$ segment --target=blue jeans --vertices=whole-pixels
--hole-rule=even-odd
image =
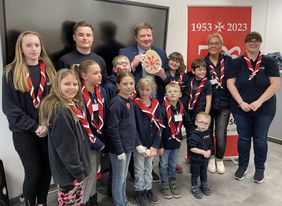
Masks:
[[[211,135],[213,138],[213,132],[215,130],[216,145],[214,145],[214,141],[211,141],[212,146],[212,150],[211,154],[216,156],[217,159],[223,159],[225,151],[226,145],[227,128],[229,120],[230,114],[230,110],[228,109],[219,109],[217,110],[212,110],[211,113],[211,124],[210,129],[211,127]],[[213,130],[213,126],[215,126],[215,128]]]
[[[267,141],[268,131],[271,123],[274,117],[274,114],[261,116],[250,116],[245,114],[233,113],[233,115],[237,125],[237,129],[239,136],[238,143],[239,163],[239,167],[247,168],[248,166],[250,153],[251,143],[253,137],[254,160],[256,169],[265,169],[265,163],[267,156],[267,152],[268,148]]]
[[[161,181],[166,182],[168,182],[170,177],[176,177],[176,166],[178,157],[179,149],[171,150],[167,150],[165,149],[163,154],[164,155],[160,156],[160,177]]]
[[[127,176],[129,163],[132,153],[126,153],[126,158],[123,160],[119,160],[117,159],[117,155],[112,153],[109,153],[110,158],[112,167],[112,191],[113,201],[115,206],[125,206],[127,201],[126,192],[126,178]]]
[[[137,152],[136,150],[133,154],[134,162],[134,178],[135,176],[134,185],[135,191],[151,190],[152,186],[152,180],[153,180],[152,176],[153,162],[153,158],[155,157],[145,157]]]

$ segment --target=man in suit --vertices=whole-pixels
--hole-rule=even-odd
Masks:
[[[150,24],[146,23],[140,23],[135,26],[134,33],[135,37],[136,45],[131,46],[126,48],[120,49],[119,53],[128,57],[131,63],[132,73],[134,74],[136,83],[143,77],[148,75],[148,73],[144,70],[144,66],[142,62],[144,58],[144,54],[146,51],[151,49],[158,53],[162,61],[162,70],[158,72],[158,73],[154,75],[157,86],[158,86],[157,91],[157,98],[161,104],[163,102],[164,94],[164,83],[162,79],[160,78],[164,73],[164,72],[168,70],[168,59],[165,51],[162,49],[152,46],[153,42],[153,28]]]

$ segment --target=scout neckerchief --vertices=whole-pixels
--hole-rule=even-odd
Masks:
[[[247,64],[249,70],[252,72],[251,75],[250,75],[248,80],[251,80],[256,74],[260,69],[260,65],[262,60],[263,54],[259,52],[259,56],[257,62],[255,66],[255,68],[253,68],[253,66],[249,58],[248,57],[247,52],[244,53],[244,58]]]
[[[82,124],[88,135],[91,142],[91,143],[95,143],[96,142],[96,138],[93,134],[90,128],[88,121],[86,119],[86,115],[72,103],[70,103],[68,104],[70,108],[79,120],[81,124]]]
[[[213,74],[217,81],[217,85],[216,88],[221,87],[219,88],[223,88],[222,84],[224,76],[225,71],[224,70],[225,68],[224,63],[224,59],[222,59],[220,63],[221,68],[221,72],[220,79],[218,76],[213,65],[209,65]]]
[[[190,110],[194,109],[195,105],[196,104],[198,99],[205,84],[207,80],[206,76],[205,78],[202,79],[198,88],[195,94],[194,99],[193,98],[192,89],[193,91],[193,84],[195,80],[195,78],[192,79],[190,85],[190,99],[188,105],[188,109]]]
[[[171,106],[168,99],[166,97],[165,99],[165,103],[166,113],[168,120],[168,124],[170,128],[171,133],[171,137],[168,139],[174,139],[179,142],[181,142],[181,141],[177,136],[181,130],[182,123],[182,119],[181,121],[178,121],[178,124],[176,128],[175,125],[172,120],[173,117],[172,116]],[[181,102],[179,101],[178,100],[179,106],[179,114],[182,115],[183,113],[183,106]]]
[[[135,102],[141,110],[143,112],[150,118],[151,122],[155,122],[154,123],[158,129],[159,131],[161,126],[162,127],[165,128],[165,127],[162,121],[159,119],[155,117],[155,113],[159,105],[159,103],[157,99],[153,98],[151,101],[151,108],[149,108],[142,102],[140,98],[136,98],[135,101]]]
[[[40,72],[40,77],[41,75],[39,88],[37,94],[37,98],[35,95],[34,90],[34,86],[32,82],[29,72],[27,68],[27,76],[26,76],[29,88],[30,88],[30,90],[29,92],[33,102],[34,107],[38,109],[41,99],[43,93],[46,80],[46,71],[44,63],[42,60],[39,60]]]
[[[134,101],[137,95],[137,93],[135,89],[134,89],[132,93],[130,94],[129,98],[133,101]]]
[[[98,133],[102,134],[102,132],[101,131],[104,124],[103,117],[104,119],[103,108],[103,104],[99,86],[96,85],[94,88],[97,99],[98,105],[98,123],[95,121],[93,107],[89,93],[84,84],[82,87],[82,94],[84,99],[91,118],[91,124],[96,128],[97,132]]]
[[[175,80],[175,76],[174,75],[174,80],[169,81],[172,82],[176,82],[179,86],[183,85],[182,84],[183,77],[185,73],[184,72],[180,74],[179,73],[179,77],[177,81]]]

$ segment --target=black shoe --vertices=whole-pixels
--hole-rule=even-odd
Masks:
[[[156,204],[160,202],[160,199],[151,191],[153,190],[146,190],[146,194],[147,200],[151,203]]]
[[[244,178],[247,173],[247,168],[242,167],[238,167],[238,168],[235,173],[234,176],[235,179],[240,181],[244,179]]]
[[[152,170],[152,174],[153,180],[152,182],[156,183],[160,182],[160,178],[159,177],[154,171],[155,170]]]
[[[94,195],[90,197],[88,202],[89,204],[89,206],[98,206],[97,198],[97,194]]]
[[[138,203],[139,206],[150,206],[150,204],[146,196],[146,192],[144,191],[136,191],[136,199]]]
[[[206,196],[210,196],[211,195],[211,191],[208,186],[207,182],[202,182],[201,185],[201,189],[202,193],[206,195]]]
[[[255,172],[254,176],[253,177],[253,182],[260,184],[261,183],[264,181],[264,170],[262,169],[257,169]]]
[[[196,185],[197,186],[192,186],[191,188],[191,192],[195,198],[200,199],[202,199],[203,195],[198,186]]]

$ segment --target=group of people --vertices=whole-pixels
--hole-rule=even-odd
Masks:
[[[73,38],[76,44],[75,50],[61,57],[54,67],[45,50],[40,35],[32,31],[26,31],[20,34],[16,44],[14,60],[6,66],[3,76],[3,110],[9,122],[9,127],[12,132],[14,146],[22,162],[25,173],[23,189],[26,205],[46,205],[51,175],[58,186],[58,205],[98,205],[96,188],[98,168],[101,164],[101,154],[108,155],[110,160],[110,185],[114,206],[129,206],[134,204],[128,201],[126,194],[126,179],[130,162],[133,166],[134,188],[138,204],[142,206],[159,203],[160,199],[152,191],[152,174],[154,157],[159,156],[159,171],[161,183],[161,192],[164,198],[181,198],[181,193],[176,182],[176,169],[180,146],[183,139],[181,127],[185,127],[187,140],[187,157],[190,161],[191,181],[191,192],[195,198],[201,199],[205,195],[211,195],[207,179],[207,171],[223,174],[225,170],[223,160],[226,143],[227,127],[231,111],[235,119],[239,136],[238,142],[239,166],[234,175],[235,179],[242,180],[247,172],[252,138],[255,156],[255,173],[253,177],[254,182],[261,183],[264,179],[265,162],[267,155],[267,133],[275,112],[276,101],[275,92],[280,88],[280,75],[276,64],[272,58],[262,54],[260,50],[262,39],[260,33],[250,32],[245,39],[246,52],[235,60],[222,53],[223,37],[216,33],[208,36],[208,54],[203,58],[195,59],[191,66],[191,73],[186,70],[183,57],[179,52],[174,52],[167,56],[165,51],[153,46],[153,27],[147,23],[136,24],[134,34],[137,45],[120,49],[120,54],[112,60],[113,68],[112,73],[107,75],[105,61],[92,51],[93,41],[93,27],[84,20],[75,24],[73,28]],[[150,49],[157,51],[162,61],[162,69],[153,75],[146,72],[143,61],[145,52]]]

